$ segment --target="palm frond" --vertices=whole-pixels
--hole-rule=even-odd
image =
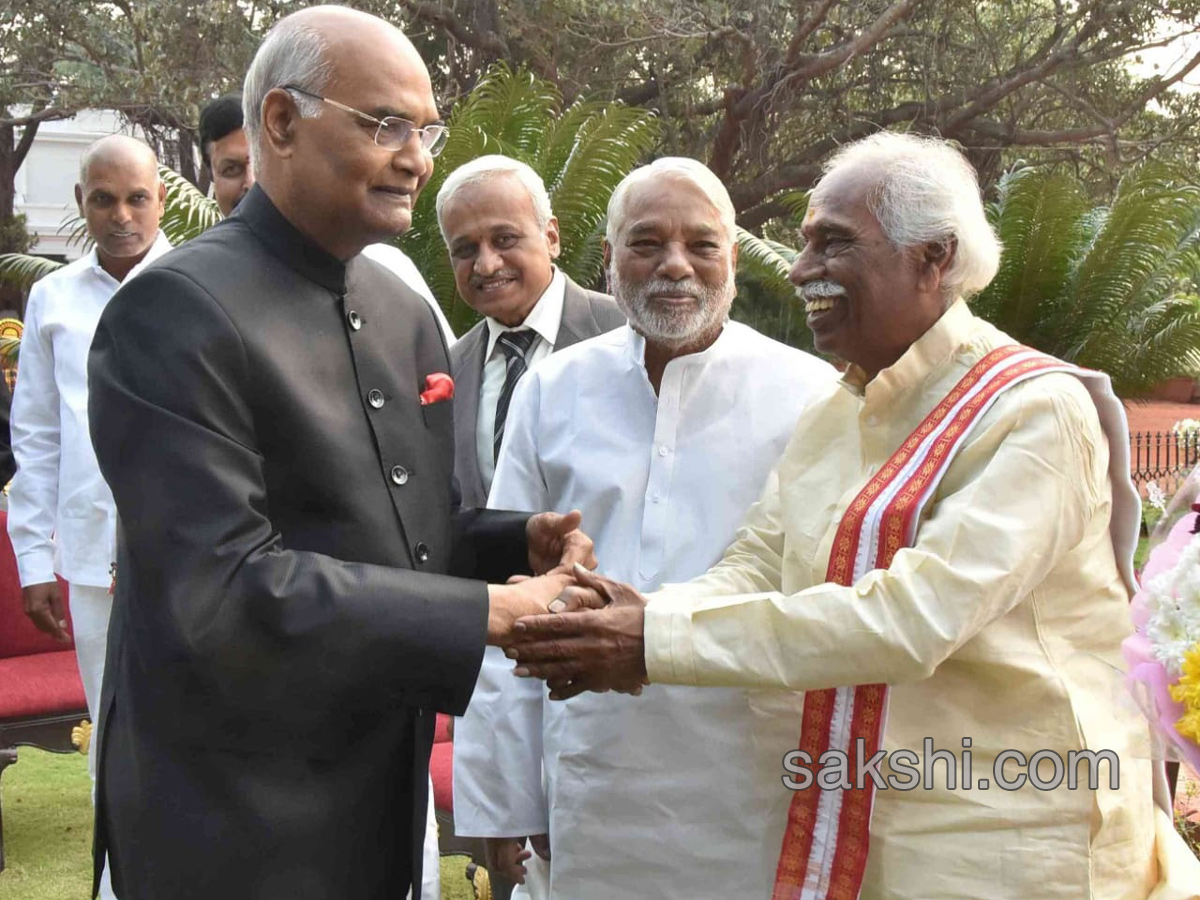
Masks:
[[[0,259],[0,283],[14,286],[23,291],[27,291],[32,284],[61,267],[63,263],[41,257],[24,254],[1,254]]]
[[[569,126],[572,148],[557,176],[543,171],[559,226],[562,249],[558,265],[572,278],[583,284],[591,284],[599,273],[602,254],[601,227],[605,219],[609,199],[617,185],[658,142],[659,122],[647,111],[613,104],[591,104],[590,114],[583,118],[571,117],[553,127],[556,133]],[[557,133],[552,145],[563,143]]]
[[[810,198],[810,191],[789,191],[780,195],[777,199],[795,222],[801,222],[806,214]]]
[[[71,213],[65,216],[56,230],[58,234],[67,233],[66,243],[70,246],[78,247],[82,253],[87,254],[92,248],[93,242],[87,228],[86,220],[76,213]]]
[[[795,289],[787,277],[795,260],[799,254],[795,249],[769,239],[761,238],[746,230],[739,227],[737,231],[737,243],[739,248],[738,267],[739,274],[754,278],[768,288],[783,295],[793,295]]]
[[[469,95],[458,102],[449,119],[450,137],[414,210],[412,228],[395,243],[412,257],[455,328],[460,333],[478,320],[478,315],[459,300],[448,256],[436,221],[435,198],[448,175],[463,164],[484,154],[501,153],[524,161],[544,178],[559,225],[561,249],[558,266],[581,284],[593,284],[601,268],[602,227],[608,201],[614,187],[658,142],[659,122],[647,111],[618,104],[579,100],[562,112],[558,88],[525,70],[515,70],[502,63],[492,67]]]
[[[175,247],[197,236],[220,221],[222,217],[217,203],[203,194],[183,176],[164,166],[159,166],[160,177],[167,188],[165,210],[159,227]]]
[[[1072,271],[1070,283],[1074,329],[1069,353],[1074,359],[1094,358],[1110,330],[1128,331],[1150,307],[1179,293],[1200,252],[1200,187],[1172,181],[1166,171],[1149,165],[1126,178],[1099,231]]]
[[[738,249],[738,291],[731,314],[733,318],[785,343],[805,349],[812,349],[812,336],[807,327],[802,308],[795,296],[795,287],[787,277],[800,251],[768,238],[761,238],[739,227],[737,237]]]
[[[1027,169],[1019,169],[1003,177],[998,185],[998,200],[989,207],[990,217],[1004,248],[999,271],[989,286],[972,303],[978,313],[1018,339],[1043,345],[1047,352],[1060,352],[1064,348],[1053,346],[1052,336],[1061,331],[1057,320],[1064,314],[1063,288],[1072,265],[1073,251],[1079,244],[1084,232],[1083,218],[1089,208],[1081,184],[1068,176]]]
[[[1166,378],[1200,373],[1200,291],[1200,187],[1172,170],[1151,164],[1131,173],[1122,183],[1111,205],[1089,208],[1082,187],[1070,176],[1019,169],[1003,178],[988,214],[1005,244],[999,273],[991,285],[974,301],[975,310],[1019,340],[1079,364],[1107,371],[1122,396],[1138,396]]]

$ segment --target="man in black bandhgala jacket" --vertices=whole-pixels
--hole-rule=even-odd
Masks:
[[[97,858],[108,852],[115,890],[122,900],[400,898],[419,881],[428,766],[436,710],[461,714],[469,701],[485,644],[504,642],[517,615],[545,610],[567,580],[557,573],[505,586],[511,574],[546,571],[562,562],[595,563],[577,517],[458,510],[452,486],[452,406],[437,375],[451,371],[445,345],[429,307],[389,272],[358,254],[363,246],[403,231],[444,139],[425,66],[404,36],[381,20],[342,8],[318,7],[287,17],[266,38],[245,81],[246,120],[259,181],[232,217],[163,259],[119,291],[103,314],[90,357],[92,435],[100,466],[115,495],[122,526],[100,734]]]

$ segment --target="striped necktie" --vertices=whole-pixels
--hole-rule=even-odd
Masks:
[[[501,332],[496,342],[506,358],[506,368],[505,379],[496,406],[493,447],[494,459],[498,459],[504,432],[505,422],[512,395],[519,380],[528,368],[526,356],[538,335],[531,329]]]

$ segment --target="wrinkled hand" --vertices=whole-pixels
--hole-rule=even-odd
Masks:
[[[573,584],[573,575],[567,572],[557,570],[553,573],[535,577],[515,577],[504,585],[488,585],[489,605],[487,643],[506,647],[511,641],[515,622],[522,617],[540,615],[555,610],[574,612],[589,603],[598,607],[606,602],[597,595],[580,592],[569,597],[563,596],[565,590]],[[579,566],[575,571],[587,572]]]
[[[55,581],[31,585],[22,589],[25,613],[38,629],[50,635],[60,642],[68,643],[71,639],[67,629],[67,625],[60,585]]]
[[[521,837],[507,838],[485,838],[485,864],[496,887],[497,882],[506,886],[514,884],[524,884],[527,871],[524,864],[535,852],[544,860],[550,860],[548,835],[540,834],[528,837],[532,851],[523,848],[526,838]]]
[[[565,515],[551,512],[541,513],[531,516],[527,523],[527,535],[530,565],[534,574],[542,575],[556,568],[569,568],[578,563],[589,569],[597,568],[592,539],[579,529],[582,519],[580,511],[574,510]]]
[[[575,567],[577,586],[564,589],[562,599],[567,608],[564,612],[523,618],[514,626],[514,635],[506,655],[518,662],[515,674],[524,677],[537,677],[546,680],[553,700],[564,700],[586,691],[602,692],[612,690],[636,694],[648,683],[644,655],[644,598],[632,587]],[[602,609],[595,608],[599,600],[608,604]]]

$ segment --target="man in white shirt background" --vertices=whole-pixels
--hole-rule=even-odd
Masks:
[[[781,453],[804,406],[836,387],[833,367],[728,320],[737,255],[733,206],[720,180],[694,159],[662,159],[631,174],[614,192],[609,208],[605,256],[611,289],[631,324],[578,345],[544,362],[522,383],[513,400],[489,504],[505,508],[580,509],[592,526],[601,567],[647,589],[700,574],[719,558]],[[560,704],[545,703],[542,684],[512,677],[511,662],[486,658],[472,703],[456,735],[455,814],[457,831],[491,838],[493,859],[507,861],[507,877],[524,880],[529,895],[560,900],[767,897],[789,793],[779,780],[779,747],[794,741],[802,694],[649,686],[638,702],[619,695],[591,695]],[[549,834],[550,859],[518,849],[525,838]]]
[[[525,372],[556,351],[619,326],[625,320],[611,297],[581,288],[553,264],[560,252],[558,226],[542,179],[526,164],[506,156],[492,155],[475,159],[453,171],[440,188],[436,203],[439,225],[450,256],[460,297],[485,318],[464,335],[450,353],[457,393],[454,406],[456,452],[455,471],[466,507],[485,505],[513,389]]]
[[[89,254],[38,281],[30,291],[11,419],[12,442],[18,468],[10,488],[8,528],[17,560],[27,614],[39,628],[65,642],[69,639],[57,573],[68,582],[76,653],[91,719],[97,722],[109,616],[116,514],[112,496],[100,473],[89,435],[86,363],[90,346],[101,313],[122,282],[171,248],[158,226],[164,210],[165,188],[159,178],[155,155],[148,146],[130,137],[115,135],[97,141],[83,153],[75,196],[94,246]],[[95,740],[89,751],[89,771],[95,779]],[[111,897],[111,888],[104,882],[100,895]]]

